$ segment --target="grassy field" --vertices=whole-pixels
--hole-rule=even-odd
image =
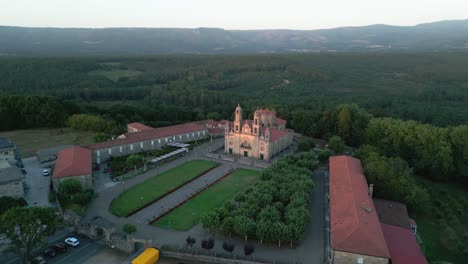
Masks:
[[[246,169],[238,169],[235,172],[198,195],[194,198],[173,211],[156,222],[153,225],[161,227],[172,228],[178,230],[188,230],[198,223],[201,215],[220,206],[225,201],[234,198],[237,193],[245,190],[255,182],[260,174],[260,172]]]
[[[117,70],[101,70],[93,71],[88,74],[93,75],[101,75],[105,77],[114,82],[116,82],[122,77],[132,77],[141,74],[141,72],[140,71],[132,70],[119,70],[115,69]]]
[[[0,132],[0,137],[6,137],[12,140],[20,150],[23,158],[26,157],[35,156],[38,149],[40,149],[53,147],[63,145],[75,145],[88,144],[94,142],[93,139],[94,133],[90,132],[74,130],[70,128],[55,128],[53,129],[35,129],[17,130]]]
[[[147,204],[157,199],[175,188],[199,175],[204,172],[218,165],[216,162],[200,160],[194,160],[155,176],[133,187],[121,194],[115,199],[113,201],[110,209],[113,214],[120,216],[125,216]]]
[[[431,206],[427,212],[414,215],[416,221],[418,226],[418,233],[422,241],[421,247],[430,263],[437,263],[445,261],[453,263],[467,263],[463,261],[468,259],[468,230],[467,226],[468,220],[468,192],[461,187],[453,184],[434,183],[423,179],[417,178],[418,182],[428,190],[431,198]]]

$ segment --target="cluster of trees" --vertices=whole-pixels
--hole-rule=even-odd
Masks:
[[[398,119],[388,118],[375,118],[370,121],[366,133],[366,139],[368,143],[377,147],[386,155],[391,156],[399,156],[409,163],[415,170],[416,174],[439,180],[449,180],[453,173],[462,175],[467,179],[468,175],[467,165],[468,163],[468,126],[463,126],[444,128],[435,127],[427,124],[422,124],[415,121],[403,121]]]
[[[378,148],[368,145],[363,145],[357,152],[356,154],[360,159],[363,165],[365,173],[368,183],[374,184],[374,192],[375,196],[391,200],[399,201],[414,210],[423,210],[429,207],[429,195],[427,191],[414,182],[412,170],[405,161],[398,157],[389,158],[380,154]]]
[[[94,193],[92,189],[88,190],[83,190],[80,180],[69,178],[71,179],[66,179],[60,182],[58,189],[58,196],[59,200],[63,203],[69,203],[69,202],[78,204],[82,206],[87,206],[94,196]]]
[[[93,115],[89,114],[74,114],[67,118],[66,124],[70,127],[79,130],[98,132],[107,133],[112,133],[116,127],[116,123],[111,120],[106,119],[100,116]]]
[[[65,109],[60,101],[53,97],[31,96],[0,96],[0,130],[6,130],[21,129],[41,127],[55,127],[63,125],[67,115]]]
[[[304,152],[299,154],[288,156],[277,162],[262,172],[260,180],[244,193],[239,195],[233,200],[227,202],[221,207],[202,216],[201,221],[204,226],[208,228],[218,229],[227,234],[235,233],[247,240],[250,235],[262,241],[278,242],[280,247],[282,241],[297,241],[303,237],[305,225],[309,222],[309,198],[313,187],[312,172],[318,165],[317,157],[314,152]]]
[[[366,129],[368,122],[372,119],[372,115],[355,104],[341,104],[334,109],[321,112],[313,111],[306,111],[302,110],[292,112],[291,125],[296,131],[310,136],[327,139],[331,138],[332,135],[337,135],[341,137],[347,145],[354,146],[358,146],[364,142]]]
[[[27,205],[27,202],[23,199],[25,198],[15,198],[7,196],[1,196],[0,199],[0,215],[12,208],[17,207],[23,207]]]

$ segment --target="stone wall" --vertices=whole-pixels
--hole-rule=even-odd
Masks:
[[[387,264],[389,263],[389,259],[385,258],[370,256],[361,255],[347,252],[337,251],[332,251],[332,263],[335,264],[356,264],[358,259],[359,258],[363,258],[363,263],[366,264]]]
[[[54,178],[53,181],[53,186],[56,191],[57,191],[61,181],[65,180],[66,179],[75,179],[79,180],[81,184],[84,189],[92,189],[93,187],[92,179],[92,175],[90,174],[86,175],[74,176],[66,177]]]
[[[255,264],[264,263],[262,262],[257,262],[235,259],[229,259],[216,257],[212,256],[198,255],[186,253],[167,251],[162,249],[161,254],[161,255],[165,257],[178,259],[190,261],[194,261],[202,263],[226,264]]]

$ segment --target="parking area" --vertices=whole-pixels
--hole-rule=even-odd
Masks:
[[[96,241],[92,241],[85,237],[78,237],[81,244],[75,247],[68,246],[66,251],[62,253],[57,253],[57,255],[53,257],[44,257],[47,263],[54,264],[70,264],[93,263],[88,261],[105,248],[104,242]],[[20,260],[14,255],[10,254],[8,255],[0,255],[0,263],[5,264],[20,264]],[[50,247],[56,243],[63,242],[68,236],[64,236],[60,238],[51,242],[49,245]],[[38,255],[43,256],[44,249],[34,250],[34,255]]]
[[[50,182],[51,178],[50,172],[50,168],[48,168],[49,172],[49,176],[43,176],[43,171],[45,168],[39,162],[36,157],[32,157],[23,159],[24,169],[26,171],[25,180],[26,185],[25,196],[26,200],[30,206],[39,206],[46,207],[51,206],[48,199]]]

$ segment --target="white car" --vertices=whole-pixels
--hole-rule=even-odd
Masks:
[[[66,239],[65,240],[64,242],[69,245],[74,247],[79,245],[80,243],[78,239],[73,237],[70,237]]]
[[[49,176],[49,172],[48,169],[44,169],[43,172],[43,176]]]

